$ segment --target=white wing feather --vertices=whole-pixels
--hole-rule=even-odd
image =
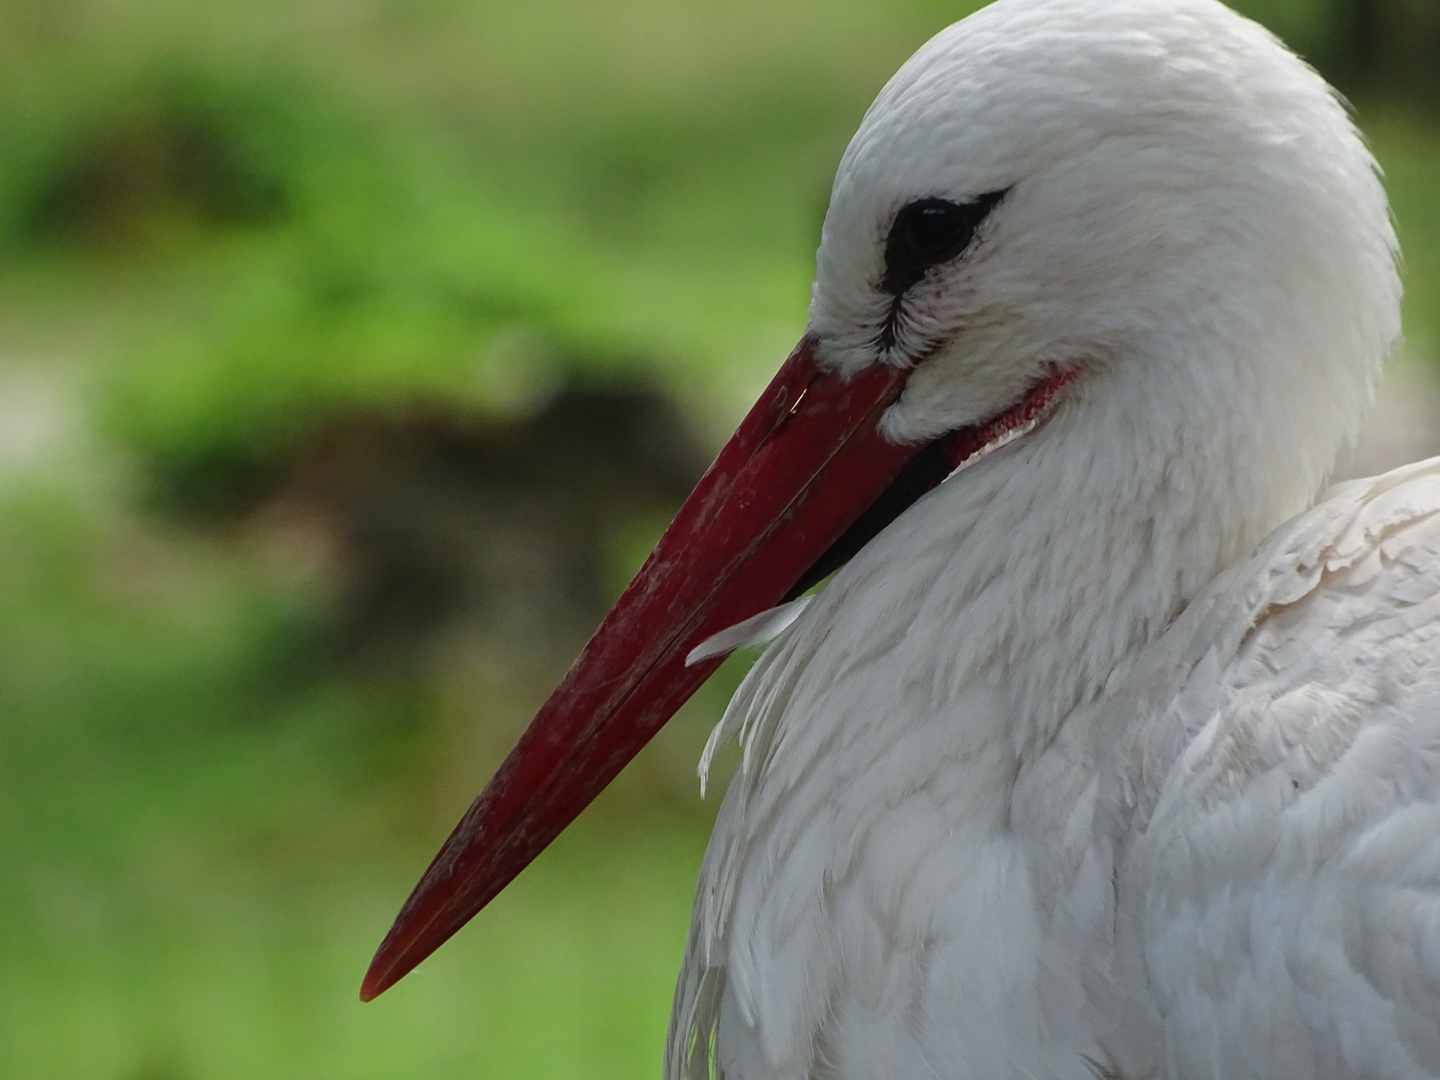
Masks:
[[[1130,931],[1136,977],[1147,982],[1164,1049],[1159,1073],[1175,1080],[1310,1080],[1355,1078],[1425,1080],[1440,1077],[1440,463],[1430,461],[1336,489],[1323,504],[1277,531],[1256,556],[1222,576],[1141,662],[1132,681],[1169,698],[1129,752],[1131,829],[1120,879],[1121,918]]]

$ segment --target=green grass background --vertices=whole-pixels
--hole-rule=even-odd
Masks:
[[[673,398],[710,448],[717,445],[802,330],[815,243],[833,165],[869,100],[911,50],[975,4],[912,0],[533,0],[527,4],[449,0],[0,0],[0,1076],[41,1080],[207,1080],[211,1078],[608,1077],[655,1075],[709,815],[689,771],[743,664],[729,665],[593,809],[454,942],[374,1005],[355,1000],[365,963],[410,884],[568,659],[478,646],[460,655],[361,670],[304,661],[331,614],[316,582],[282,572],[242,529],[205,527],[206,501],[338,412],[436,402],[499,421],[534,408],[537,395],[566,378],[652,382]],[[1358,113],[1386,170],[1407,255],[1409,351],[1428,363],[1440,342],[1440,126],[1404,88],[1357,86]],[[1322,0],[1256,0],[1245,8],[1310,53],[1324,52],[1329,12]],[[607,579],[617,591],[661,524],[648,518],[618,524]],[[175,182],[167,156],[178,139],[217,139],[216,173]],[[85,202],[83,179],[120,159],[122,184],[96,206]]]

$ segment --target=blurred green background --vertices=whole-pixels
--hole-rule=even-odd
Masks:
[[[728,665],[596,806],[455,942],[372,1006],[355,1000],[361,971],[405,893],[748,403],[802,331],[815,246],[833,166],[870,98],[912,50],[976,4],[913,0],[0,0],[0,1077],[171,1080],[223,1078],[620,1077],[655,1075],[694,881],[714,805],[700,802],[692,767],[741,667]],[[1433,0],[1253,0],[1240,6],[1290,40],[1349,93],[1386,169],[1407,254],[1409,356],[1427,364],[1440,337],[1440,14]]]

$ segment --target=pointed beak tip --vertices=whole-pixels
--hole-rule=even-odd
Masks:
[[[387,991],[413,971],[433,953],[449,936],[432,942],[418,940],[418,935],[410,935],[404,940],[395,938],[392,932],[377,950],[363,978],[359,994],[361,1002],[368,1003]]]
[[[396,980],[389,977],[390,973],[388,964],[382,965],[380,956],[378,952],[366,972],[360,987],[359,998],[362,1003],[371,1002],[392,986]]]
[[[437,910],[415,903],[416,897],[411,896],[377,949],[363,978],[359,996],[362,1002],[372,1001],[400,981],[433,953],[465,920],[453,921],[447,932],[437,932],[437,924],[446,925],[443,919],[437,918]],[[424,892],[429,877],[428,873],[414,891],[418,894]]]
[[[364,976],[359,993],[359,999],[363,1004],[373,1001],[400,980],[414,965],[401,965],[401,958],[392,954],[386,942],[376,953]]]

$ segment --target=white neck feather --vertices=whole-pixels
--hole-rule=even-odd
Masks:
[[[1002,717],[953,716],[958,738],[970,738],[966,725],[1003,723],[1015,752],[1047,744],[1072,710],[1112,689],[1139,649],[1159,635],[1206,583],[1286,518],[1308,506],[1368,398],[1368,373],[1351,364],[1353,383],[1338,394],[1330,383],[1323,400],[1302,391],[1316,381],[1297,366],[1303,358],[1276,351],[1266,358],[1227,356],[1224,340],[1203,342],[1204,364],[1189,356],[1138,357],[1082,375],[1054,415],[1036,431],[967,468],[908,511],[837,576],[796,627],[782,651],[837,678],[864,658],[889,653],[888,663],[865,665],[872,682],[882,670],[892,692],[890,724],[901,725],[909,702],[927,711],[953,709],[975,687],[997,695]],[[827,725],[825,710],[800,709],[806,723]],[[841,695],[826,695],[827,709],[848,713]]]

